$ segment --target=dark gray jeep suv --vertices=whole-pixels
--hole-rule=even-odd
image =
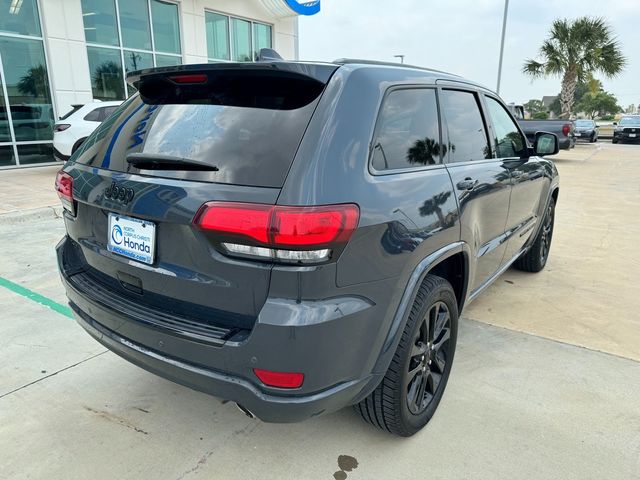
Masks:
[[[63,203],[67,234],[57,247],[60,271],[76,320],[101,343],[129,361],[168,379],[236,402],[248,414],[270,422],[293,422],[352,405],[372,424],[399,435],[411,435],[428,423],[441,398],[452,366],[460,310],[511,264],[529,272],[543,269],[549,252],[559,180],[553,163],[538,156],[558,152],[556,136],[540,132],[531,147],[501,100],[493,93],[458,76],[415,67],[347,60],[332,63],[268,62],[167,67],[134,72],[127,80],[139,90],[93,133],[58,174],[56,187]]]

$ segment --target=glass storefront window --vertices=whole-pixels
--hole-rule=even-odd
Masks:
[[[125,74],[134,71],[153,67],[153,54],[124,50],[123,54],[125,63]],[[128,84],[127,85],[127,96],[130,96],[136,92],[135,88]]]
[[[151,0],[151,8],[153,28],[153,34],[155,50],[161,52],[172,53],[181,54],[179,29],[178,8],[177,4],[168,3],[157,0]]]
[[[206,11],[205,16],[205,22],[208,58],[210,63],[222,60],[230,60],[238,62],[249,62],[257,60],[260,49],[265,48],[272,48],[272,26]]]
[[[233,18],[232,23],[233,51],[233,60],[239,62],[248,62],[252,61],[251,34],[251,23],[244,20]]]
[[[156,54],[155,57],[157,67],[171,66],[180,65],[181,63],[181,57],[176,56],[162,55]]]
[[[85,37],[87,42],[96,43],[115,46],[119,45],[116,17],[116,13],[114,0],[82,0],[82,7]]]
[[[50,144],[40,144],[18,145],[17,147],[20,164],[23,165],[53,162],[53,145],[49,143]]]
[[[41,36],[41,32],[38,15],[37,0],[0,0],[0,31],[31,36]]]
[[[0,142],[10,142],[11,138],[9,122],[9,118],[4,97],[3,92],[1,78],[0,79]],[[2,166],[2,160],[0,160],[0,166]]]
[[[127,73],[138,70],[145,69],[153,67],[153,58],[152,54],[140,52],[124,50],[125,72]]]
[[[257,61],[259,53],[262,48],[272,48],[272,35],[271,26],[257,23],[253,23],[254,47],[254,53],[253,58]]]
[[[146,50],[152,50],[150,27],[148,4],[147,1],[118,0],[120,23],[123,46],[125,47]]]
[[[18,38],[0,37],[0,58],[2,63],[13,127],[16,141],[52,140],[53,136],[52,127],[54,118],[48,78],[42,41]]]
[[[119,49],[111,49],[95,47],[87,47],[89,66],[91,78],[92,92],[94,99],[107,100],[120,100],[125,98],[124,92],[123,69]]]
[[[229,17],[209,12],[205,12],[205,22],[208,56],[211,59],[230,60],[229,45]]]
[[[12,166],[16,164],[14,156],[13,146],[0,146],[0,167]]]

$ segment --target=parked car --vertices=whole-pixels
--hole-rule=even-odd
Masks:
[[[9,113],[11,116],[11,121],[16,141],[25,141],[46,140],[51,138],[51,131],[54,119],[52,104],[16,104],[11,106],[9,112],[5,106],[0,106],[0,137],[1,141],[10,140]]]
[[[613,122],[614,128],[612,143],[637,142],[640,140],[640,115],[630,115],[628,116],[624,116],[618,121],[620,122]]]
[[[529,141],[532,142],[535,140],[536,133],[541,131],[554,133],[558,137],[560,149],[570,149],[575,146],[576,138],[574,132],[575,128],[573,122],[566,120],[539,120],[525,119],[523,106],[511,103],[507,106],[509,110],[517,120]]]
[[[575,134],[576,138],[587,140],[589,142],[596,142],[598,139],[599,128],[595,121],[590,119],[579,119],[574,122],[575,124]]]
[[[454,357],[460,311],[511,265],[532,273],[543,269],[548,259],[559,189],[557,168],[543,156],[558,153],[557,136],[538,132],[532,147],[498,95],[458,76],[416,67],[343,59],[333,63],[271,62],[188,65],[130,73],[128,81],[139,90],[88,139],[57,176],[56,188],[63,204],[67,234],[56,247],[60,272],[76,320],[102,344],[133,363],[179,383],[234,401],[247,414],[273,423],[298,421],[353,405],[369,423],[398,435],[411,436],[429,421],[441,400]]]
[[[54,156],[61,161],[66,161],[82,144],[91,133],[107,118],[113,113],[122,102],[120,101],[114,101],[102,102],[98,101],[85,104],[72,105],[72,110],[65,115],[61,117],[59,121],[55,123],[53,136]]]

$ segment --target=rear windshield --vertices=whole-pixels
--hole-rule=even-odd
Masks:
[[[96,167],[164,177],[252,186],[281,187],[315,108],[322,89],[315,86],[308,92],[303,84],[306,93],[302,97],[296,88],[279,88],[270,93],[261,88],[249,89],[241,99],[222,92],[224,102],[196,95],[184,95],[184,87],[179,96],[144,97],[138,94],[121,106],[116,114],[107,119],[84,145],[75,157],[78,162]],[[153,163],[159,157],[164,162],[159,166]],[[199,164],[212,168],[196,168]]]

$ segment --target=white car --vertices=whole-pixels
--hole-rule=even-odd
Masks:
[[[55,158],[61,161],[66,161],[80,146],[84,141],[99,125],[103,121],[111,115],[118,107],[123,102],[119,101],[108,101],[106,102],[94,102],[83,105],[72,105],[72,110],[61,118],[54,126],[54,135],[53,140],[54,152]]]

